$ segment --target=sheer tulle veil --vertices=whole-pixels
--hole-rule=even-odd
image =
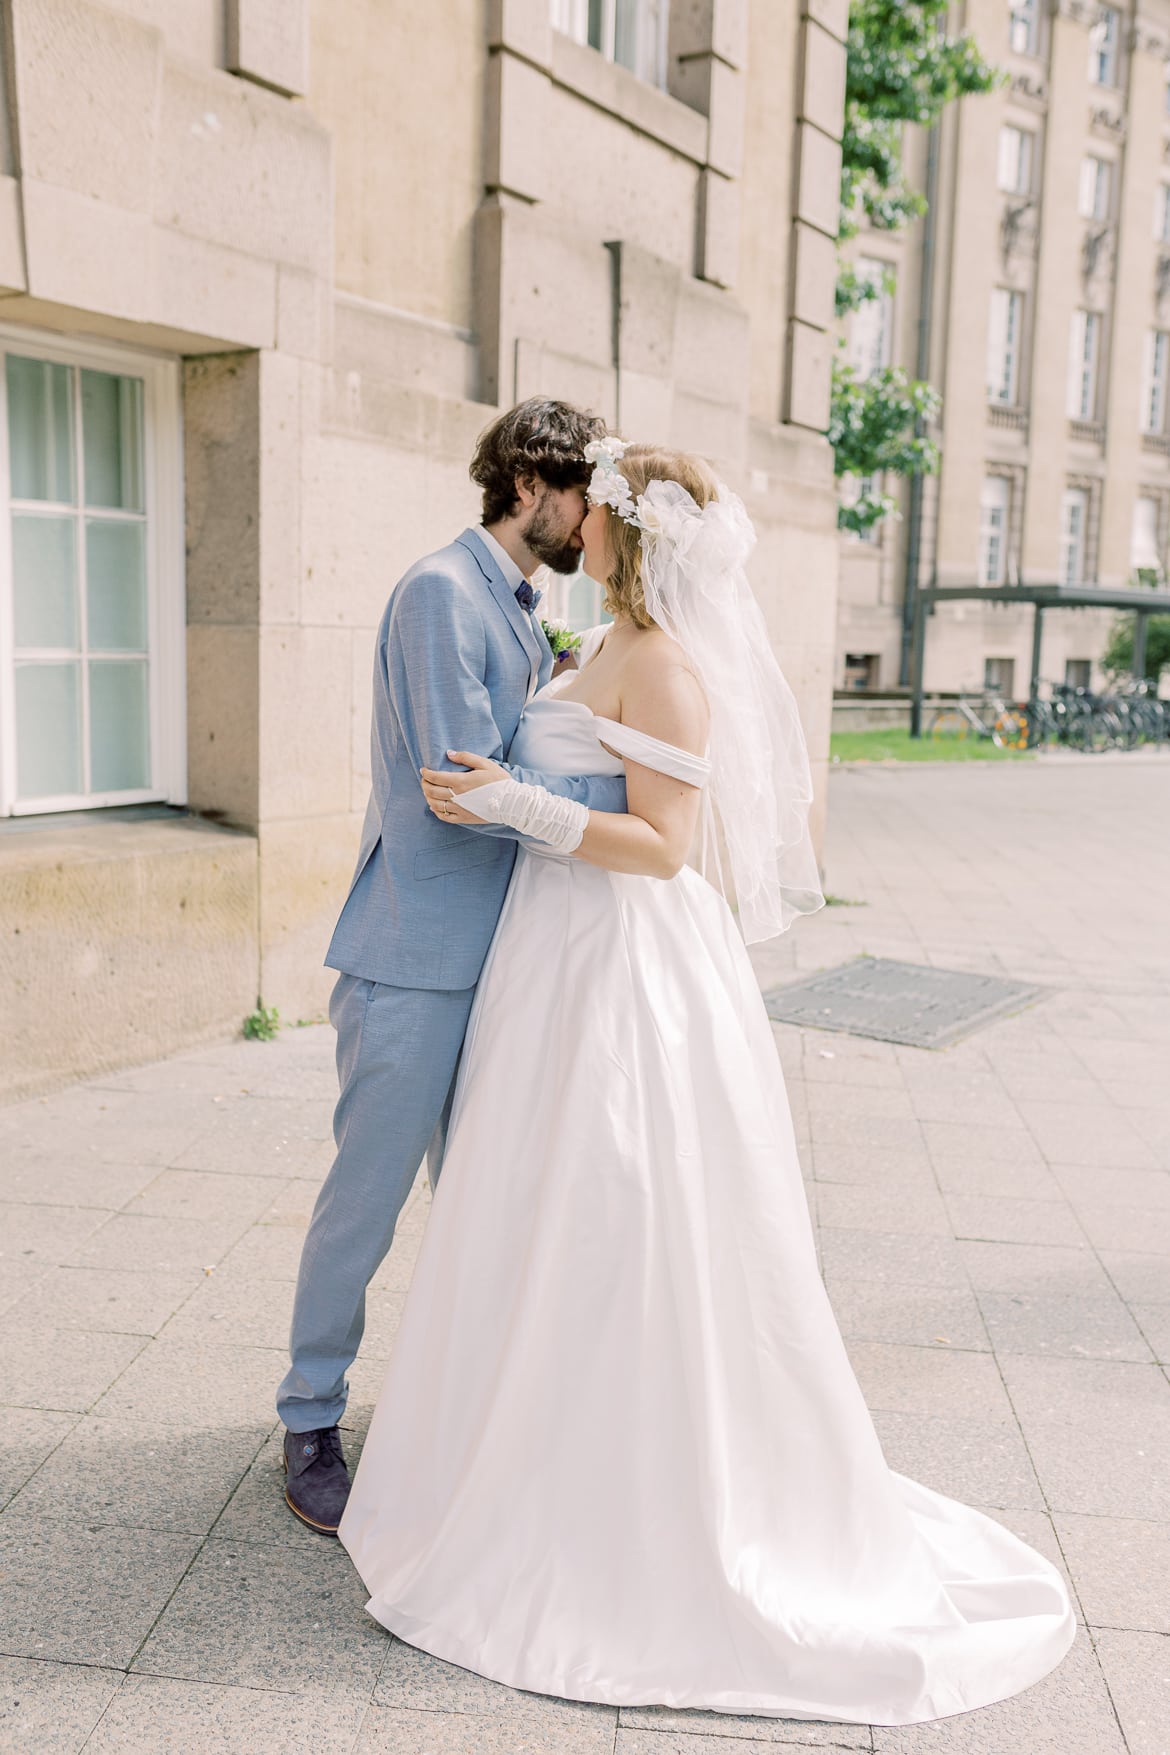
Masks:
[[[775,656],[762,613],[744,571],[755,542],[755,533],[741,499],[720,483],[717,497],[701,509],[680,482],[654,479],[638,498],[635,522],[641,527],[642,579],[648,614],[681,646],[706,692],[711,714],[709,756],[713,771],[704,795],[699,835],[699,869],[736,907],[745,942],[763,941],[785,931],[796,915],[814,911],[824,903],[809,828],[812,787],[807,751],[796,703]]]

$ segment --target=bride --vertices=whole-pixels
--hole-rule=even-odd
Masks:
[[[516,782],[474,753],[449,752],[465,772],[423,774],[430,807],[450,822],[505,821],[526,835],[472,1013],[440,1181],[387,1375],[339,1533],[370,1594],[369,1613],[406,1642],[500,1682],[572,1700],[897,1725],[944,1717],[1002,1699],[1036,1682],[1059,1662],[1075,1635],[1068,1595],[1055,1568],[993,1520],[888,1469],[820,1280],[781,1072],[757,984],[722,888],[734,892],[743,937],[766,938],[821,901],[807,832],[808,770],[799,724],[742,570],[754,538],[742,506],[695,458],[610,439],[592,447],[591,509],[582,528],[585,571],[605,584],[613,625],[586,636],[580,671],[560,675],[528,703],[509,760],[549,772],[627,775],[629,815],[611,816]],[[705,875],[684,863],[696,838]]]

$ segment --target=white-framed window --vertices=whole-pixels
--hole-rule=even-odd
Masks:
[[[1089,76],[1092,83],[1102,86],[1115,87],[1119,82],[1121,15],[1119,8],[1111,5],[1102,5],[1089,31]]]
[[[1147,338],[1142,399],[1142,430],[1149,434],[1163,434],[1166,426],[1168,368],[1170,368],[1170,332],[1158,330],[1149,333]]]
[[[1067,411],[1071,419],[1091,422],[1097,414],[1101,317],[1096,313],[1081,309],[1074,312],[1071,326],[1068,382],[1067,389]]]
[[[1068,658],[1065,662],[1065,671],[1064,680],[1067,687],[1086,690],[1090,687],[1092,664],[1091,659]]]
[[[1082,161],[1079,189],[1078,209],[1081,217],[1104,222],[1110,218],[1112,207],[1112,190],[1113,166],[1110,160],[1094,155],[1086,155]]]
[[[1001,475],[989,475],[984,478],[980,499],[980,515],[978,561],[978,582],[982,585],[1001,586],[1007,582],[1007,547],[1011,500],[1011,483],[1008,477]]]
[[[999,287],[992,289],[988,341],[988,395],[991,402],[1014,406],[1019,400],[1019,371],[1023,300],[1021,292]]]
[[[667,40],[670,0],[550,0],[552,26],[628,69],[649,83],[665,89],[667,78]]]
[[[1151,495],[1140,495],[1135,498],[1132,524],[1130,565],[1134,572],[1154,572],[1161,575],[1163,571],[1159,530],[1160,522],[1160,507],[1158,499]]]
[[[1039,49],[1040,17],[1040,0],[1013,0],[1010,21],[1010,47],[1015,53],[1031,55],[1037,54]]]
[[[14,329],[0,334],[0,815],[18,815],[163,800],[181,803],[185,796],[185,741],[183,541],[179,372],[174,362],[96,344],[69,345]]]
[[[891,363],[893,347],[894,294],[893,287],[893,271],[889,264],[877,258],[862,256],[855,263],[857,278],[877,289],[876,296],[865,301],[850,314],[846,357],[861,377],[866,378]]]
[[[1160,183],[1156,192],[1154,222],[1154,237],[1157,242],[1170,243],[1170,183]]]
[[[1060,580],[1062,584],[1073,586],[1085,583],[1088,516],[1088,492],[1082,488],[1070,488],[1065,491],[1062,498],[1060,538]]]
[[[1033,149],[1034,137],[1032,131],[1012,125],[1005,125],[1000,129],[998,152],[997,181],[1000,191],[1018,194],[1030,193],[1032,186]]]

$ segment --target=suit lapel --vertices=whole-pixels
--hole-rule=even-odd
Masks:
[[[528,699],[535,692],[547,644],[537,629],[532,616],[521,608],[511,587],[490,550],[473,528],[469,528],[456,540],[473,556],[493,595],[524,649],[530,668]]]

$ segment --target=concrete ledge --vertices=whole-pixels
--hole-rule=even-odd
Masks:
[[[0,834],[0,983],[5,999],[0,1030],[0,1102],[34,1095],[82,1078],[231,1036],[256,1003],[258,976],[257,850],[254,838],[191,818],[96,820],[13,829]]]

